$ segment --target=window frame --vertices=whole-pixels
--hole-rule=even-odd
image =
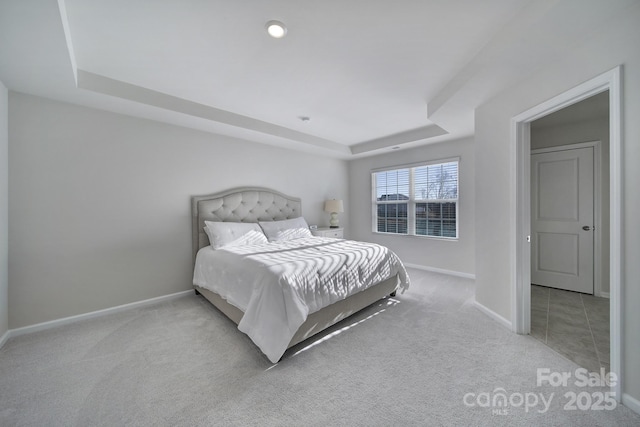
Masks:
[[[372,231],[375,234],[399,236],[404,236],[452,241],[459,241],[460,207],[460,169],[461,157],[447,158],[394,166],[372,169],[371,174]],[[457,178],[456,187],[457,198],[453,199],[415,199],[415,169],[423,167],[455,162],[457,167]],[[433,203],[455,203],[455,237],[445,236],[438,236],[416,233],[416,225],[417,219],[416,210],[417,204],[423,204]],[[406,200],[389,200],[381,201],[377,200],[377,189],[376,174],[382,172],[397,171],[406,169],[409,169],[409,198]],[[407,204],[407,232],[403,233],[383,231],[378,231],[378,205],[399,204],[398,203]]]

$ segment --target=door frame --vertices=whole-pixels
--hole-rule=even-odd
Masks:
[[[512,327],[517,334],[529,334],[531,326],[531,275],[530,220],[530,123],[535,120],[599,93],[609,90],[610,188],[610,360],[611,371],[617,374],[618,380],[612,388],[616,400],[620,403],[623,387],[622,357],[621,346],[623,309],[622,266],[622,155],[622,66],[618,66],[530,109],[516,116],[511,119],[511,198],[515,202],[511,209],[511,227],[514,238],[510,244],[512,256],[510,262],[512,283],[511,296],[511,315]]]
[[[602,293],[602,265],[601,261],[602,255],[602,250],[601,246],[602,242],[602,194],[601,196],[602,185],[601,181],[602,177],[602,164],[601,141],[587,141],[589,142],[575,143],[532,150],[530,152],[531,155],[585,148],[593,148],[593,177],[594,181],[593,196],[593,206],[594,210],[593,214],[594,238],[593,265],[593,288],[594,296],[609,298],[609,293]]]

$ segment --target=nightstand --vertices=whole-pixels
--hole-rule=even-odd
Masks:
[[[314,236],[321,237],[344,238],[344,227],[334,228],[324,227],[320,227],[311,231]]]

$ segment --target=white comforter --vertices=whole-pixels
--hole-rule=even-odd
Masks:
[[[310,237],[278,243],[232,247],[215,250],[209,246],[201,249],[197,255],[194,273],[194,284],[213,291],[244,312],[238,328],[249,336],[270,360],[275,363],[281,358],[294,334],[309,314],[398,274],[400,279],[399,287],[403,292],[410,284],[404,267],[398,257],[388,248],[375,244],[330,238]]]

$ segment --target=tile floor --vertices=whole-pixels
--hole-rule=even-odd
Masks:
[[[532,285],[531,290],[531,336],[540,340],[553,349],[579,365],[592,371],[598,371],[602,365],[608,372],[610,368],[609,313],[609,299],[579,293]]]

